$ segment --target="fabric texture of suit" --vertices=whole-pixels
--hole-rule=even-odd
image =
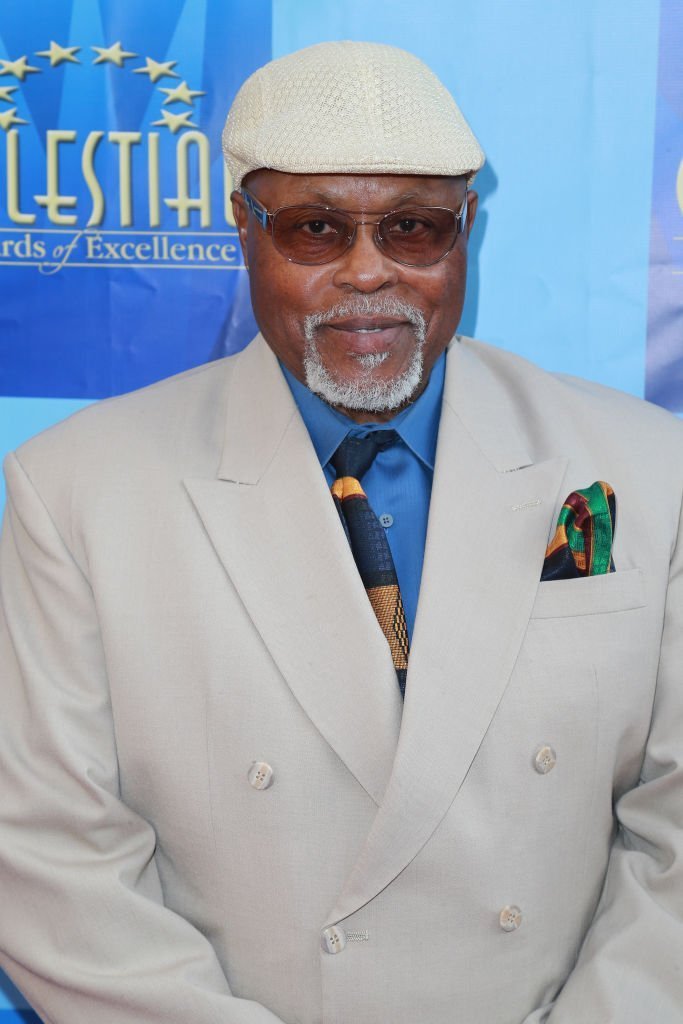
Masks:
[[[679,1024],[683,1017],[683,551],[677,539],[683,478],[683,426],[663,411],[598,386],[546,374],[514,356],[463,338],[450,344],[422,583],[403,711],[391,657],[363,588],[313,447],[273,354],[258,338],[243,353],[81,412],[7,457],[8,505],[1,550],[0,879],[0,963],[50,1024],[539,1024]],[[539,584],[545,551],[565,495],[598,479],[609,481],[618,497],[614,574]],[[321,949],[321,932],[334,924],[346,931],[347,947],[334,956]],[[273,767],[273,785],[259,791],[247,781],[254,760]],[[504,932],[498,914],[509,904],[522,908],[521,926]],[[552,772],[535,771],[534,756],[546,744],[557,754]]]

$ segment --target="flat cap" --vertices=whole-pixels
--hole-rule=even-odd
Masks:
[[[223,150],[236,190],[249,172],[263,167],[291,173],[378,173],[466,176],[471,180],[484,163],[484,153],[449,91],[423,62],[408,52],[388,45],[363,42],[342,41],[317,44],[268,63],[250,76],[242,85],[229,112],[223,134]]]

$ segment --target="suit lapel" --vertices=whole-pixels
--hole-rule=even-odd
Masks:
[[[230,386],[225,442],[218,479],[185,480],[185,485],[220,559],[270,653],[305,712],[373,800],[380,804],[391,770],[400,728],[401,702],[390,654],[368,601],[312,445],[277,361],[260,337],[237,357]]]
[[[567,461],[560,459],[532,464],[506,393],[470,351],[453,344],[448,359],[448,375],[441,420],[420,599],[408,674],[405,706],[397,754],[387,790],[364,847],[328,919],[331,924],[358,910],[394,879],[416,855],[439,824],[457,794],[508,683],[527,625],[540,576],[555,503]]]

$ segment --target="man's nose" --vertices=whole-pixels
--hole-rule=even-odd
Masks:
[[[335,261],[334,284],[339,287],[351,287],[360,292],[371,293],[397,282],[399,270],[398,264],[387,256],[377,245],[374,238],[375,227],[373,223],[358,224],[353,244],[345,253]]]

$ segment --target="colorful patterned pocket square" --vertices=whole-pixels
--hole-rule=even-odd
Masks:
[[[575,578],[613,572],[612,547],[616,517],[616,501],[613,489],[603,481],[596,481],[588,488],[572,492],[566,499],[559,515],[555,534],[547,549],[540,581]]]

